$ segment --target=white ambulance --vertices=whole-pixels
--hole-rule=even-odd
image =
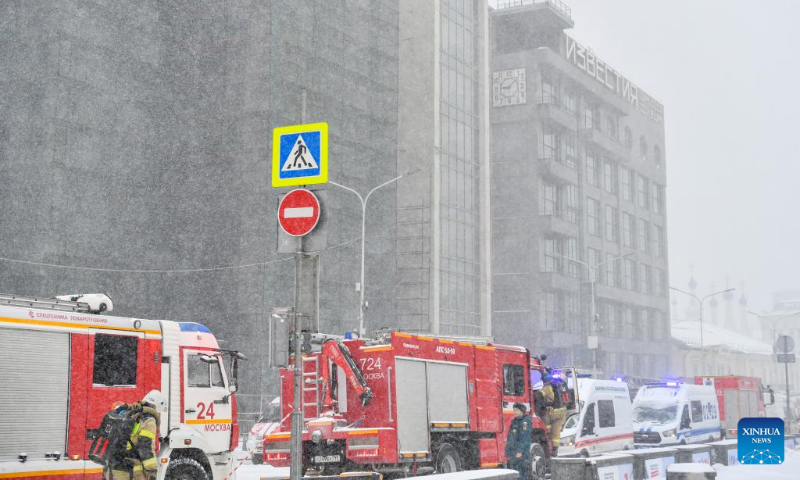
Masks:
[[[640,388],[633,403],[634,439],[637,448],[658,447],[670,445],[709,442],[720,440],[722,433],[717,396],[714,388],[710,386],[686,384],[677,382],[666,382],[647,385]]]
[[[570,456],[579,455],[583,456],[598,455],[606,452],[632,449],[634,445],[630,395],[627,384],[623,382],[585,378],[577,378],[579,412],[569,417],[566,422],[561,434],[561,445],[558,451],[558,456]]]

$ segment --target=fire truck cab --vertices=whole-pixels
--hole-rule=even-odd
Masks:
[[[94,432],[115,402],[135,403],[151,390],[160,389],[167,402],[167,411],[162,413],[160,427],[159,480],[174,477],[215,480],[228,479],[233,470],[231,453],[238,441],[235,377],[236,362],[241,356],[231,351],[232,378],[227,375],[222,351],[212,333],[201,324],[127,318],[93,314],[89,305],[81,302],[0,294],[0,377],[4,390],[0,400],[0,478],[11,478],[76,480],[101,478],[102,466],[87,459]]]
[[[370,392],[365,402],[364,388],[339,365],[332,364],[324,352],[303,355],[301,359],[304,379],[302,403],[306,422],[303,434],[303,468],[318,474],[367,469],[387,473],[451,472],[465,469],[494,468],[506,461],[504,454],[505,443],[513,413],[512,404],[519,402],[531,407],[531,390],[529,380],[530,355],[525,348],[501,345],[488,342],[479,343],[394,332],[385,341],[375,344],[360,340],[344,340],[345,354],[351,356]],[[264,445],[264,461],[274,466],[288,466],[290,462],[290,421],[294,394],[292,371],[284,368],[281,373],[283,423],[280,430],[267,436]],[[546,458],[550,451],[542,420],[537,418],[534,422],[532,466],[543,478]]]

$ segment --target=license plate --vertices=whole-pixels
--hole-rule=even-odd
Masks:
[[[313,463],[337,463],[341,462],[341,455],[329,455],[325,456],[319,455],[313,457]]]

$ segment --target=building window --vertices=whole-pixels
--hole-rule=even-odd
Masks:
[[[634,338],[634,324],[632,310],[630,307],[624,306],[621,309],[621,316],[622,330],[620,333],[621,338]]]
[[[592,129],[595,125],[595,106],[587,102],[584,107],[584,122],[583,127],[587,129]]]
[[[619,329],[616,306],[612,302],[607,302],[604,309],[605,313],[604,318],[600,318],[600,330],[608,336],[615,336],[619,334]]]
[[[635,290],[635,264],[633,260],[627,259],[623,259],[623,287],[629,290]]]
[[[653,212],[657,214],[661,214],[663,210],[662,206],[663,188],[659,185],[655,183],[651,183],[651,200]]]
[[[615,164],[607,158],[606,158],[603,165],[604,169],[604,187],[607,192],[612,193],[616,193],[616,164]]]
[[[544,292],[542,302],[542,317],[544,320],[545,326],[545,330],[557,330],[561,328],[562,310],[560,302],[560,295],[552,291],[550,292]]]
[[[564,107],[567,112],[574,116],[577,114],[577,109],[576,94],[574,90],[569,88],[564,91]]]
[[[647,203],[648,199],[647,192],[647,179],[641,175],[637,174],[636,176],[637,190],[637,202],[639,207],[644,208],[648,207]]]
[[[560,159],[559,155],[560,137],[555,131],[549,128],[545,128],[543,131],[542,140],[542,145],[543,159],[549,159],[558,160]]]
[[[639,289],[641,293],[648,294],[650,293],[651,286],[650,279],[650,267],[642,262],[639,266]]]
[[[653,287],[652,294],[660,296],[664,294],[663,289],[664,279],[663,274],[663,270],[654,266],[652,270],[653,274]]]
[[[658,145],[654,146],[654,162],[656,166],[656,167],[661,168],[662,164],[662,158],[661,151],[660,147]]]
[[[559,239],[552,237],[546,237],[541,240],[541,256],[540,267],[542,272],[561,272],[561,267],[562,256],[561,249],[561,243]]]
[[[569,237],[564,240],[565,246],[565,256],[569,259],[576,260],[580,260],[578,250],[578,243],[576,238]],[[579,275],[579,264],[573,261],[565,260],[565,271],[567,275],[577,278]]]
[[[633,197],[632,194],[632,190],[631,171],[624,167],[620,167],[620,172],[622,188],[622,196],[624,200],[631,201]]]
[[[624,132],[624,139],[626,147],[630,149],[631,148],[633,143],[632,138],[632,133],[630,127],[626,126]]]
[[[627,247],[633,247],[634,231],[634,217],[630,214],[623,212],[622,215],[622,237],[623,245]]]
[[[579,204],[578,189],[576,185],[571,184],[567,184],[562,187],[564,200],[563,217],[566,220],[572,223],[577,223],[579,218]]]
[[[539,214],[544,215],[553,216],[557,214],[558,196],[558,189],[555,184],[544,179],[540,178],[539,191],[540,191]]]
[[[618,137],[618,123],[616,118],[612,115],[607,115],[607,133],[609,137],[616,140]]]
[[[548,104],[556,104],[558,95],[557,94],[557,86],[555,81],[551,78],[543,74],[542,77],[542,94],[541,103]]]
[[[565,293],[565,299],[567,310],[567,319],[566,330],[569,332],[581,332],[581,309],[580,300],[577,293]]]
[[[640,136],[640,153],[642,161],[646,161],[647,156],[648,152],[648,145],[646,140],[644,136]]]
[[[599,213],[600,208],[599,203],[597,200],[591,198],[587,198],[587,229],[589,234],[597,236],[600,236],[599,219]]]
[[[661,257],[664,255],[663,242],[664,241],[663,236],[663,227],[658,225],[654,225],[654,236],[653,240],[654,248],[654,253],[657,257]]]
[[[597,282],[601,281],[597,273],[597,268],[600,263],[601,259],[601,253],[599,250],[589,247],[588,248],[588,257],[587,262],[590,268],[587,274],[591,277],[592,274],[594,274],[594,278],[589,280]]]
[[[577,151],[577,140],[575,134],[571,133],[566,133],[564,138],[565,142],[565,154],[564,163],[572,168],[576,168],[576,160],[578,156]]]
[[[609,241],[616,242],[617,240],[618,220],[617,215],[617,209],[609,205],[605,205],[605,239]]]
[[[598,186],[598,169],[597,160],[593,151],[586,149],[586,168],[587,182],[591,185]]]
[[[638,239],[638,246],[639,250],[648,253],[650,245],[649,240],[650,227],[648,222],[639,218],[637,227]]]
[[[618,281],[618,274],[617,263],[618,259],[615,259],[613,255],[609,253],[606,253],[605,269],[606,275],[606,283],[610,286],[617,286],[619,282]]]

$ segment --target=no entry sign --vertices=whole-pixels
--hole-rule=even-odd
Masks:
[[[295,236],[303,236],[312,231],[319,221],[320,213],[320,204],[316,196],[310,191],[303,189],[296,189],[284,196],[280,203],[278,211],[278,220],[281,227],[288,235]]]

